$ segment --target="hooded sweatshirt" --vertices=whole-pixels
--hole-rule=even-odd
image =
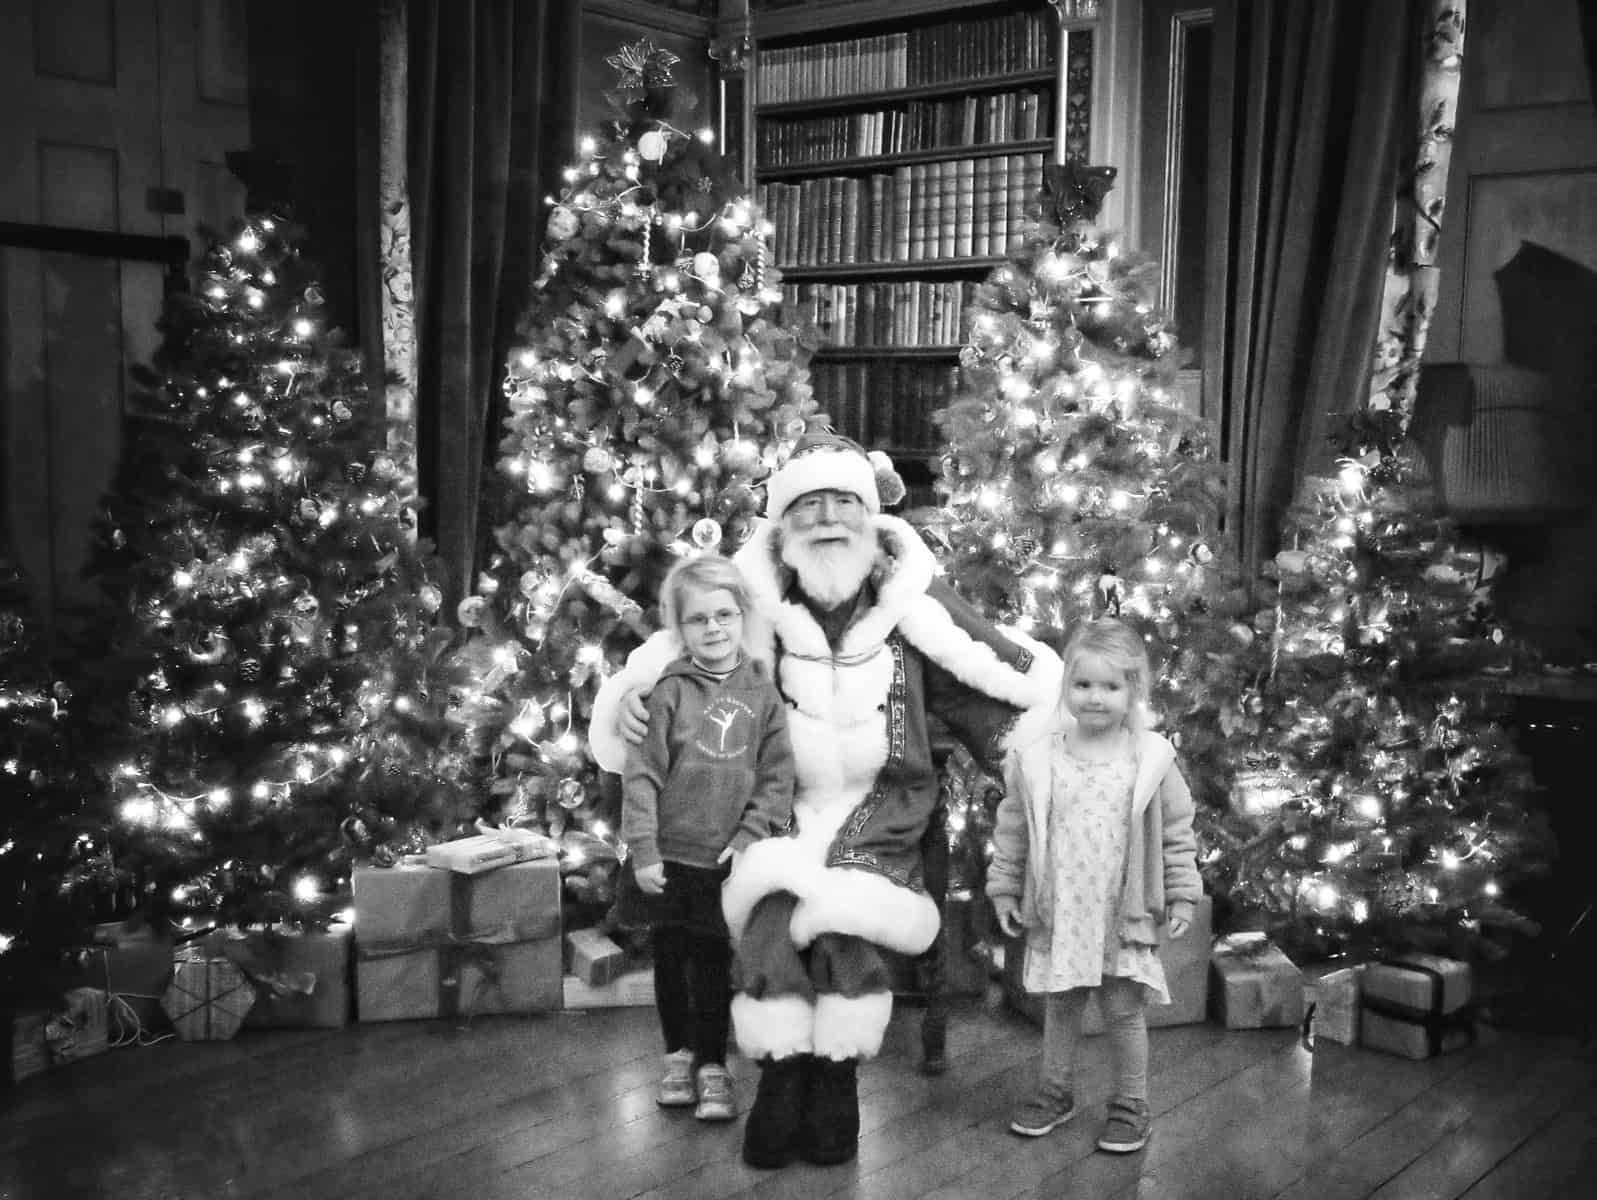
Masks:
[[[763,666],[745,659],[725,678],[706,672],[685,655],[669,665],[648,697],[648,729],[644,741],[629,751],[623,775],[622,836],[638,868],[666,861],[710,869],[728,846],[737,851],[786,827],[791,820],[795,775],[785,704]]]

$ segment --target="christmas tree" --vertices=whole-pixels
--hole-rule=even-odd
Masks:
[[[806,367],[810,347],[779,319],[780,280],[767,261],[770,226],[744,197],[709,133],[679,128],[670,54],[642,40],[609,58],[620,77],[612,96],[620,117],[586,139],[548,218],[542,273],[509,360],[493,546],[476,594],[460,605],[460,623],[478,631],[464,653],[478,682],[460,706],[500,818],[561,837],[569,891],[600,903],[609,897],[616,859],[614,796],[606,796],[587,748],[586,725],[601,674],[651,631],[658,585],[677,555],[696,550],[735,551],[758,511],[757,488],[784,446],[824,420],[814,408]]]
[[[34,616],[17,566],[0,550],[0,1004],[42,1004],[46,999],[35,990],[46,971],[74,947],[86,945],[97,910],[117,886],[98,809],[93,800],[95,782],[86,770],[70,711],[75,698],[69,685],[48,660],[32,626]]]
[[[1340,476],[1310,479],[1285,521],[1282,548],[1268,568],[1274,591],[1256,624],[1269,638],[1270,664],[1263,685],[1247,704],[1257,719],[1257,743],[1237,777],[1231,806],[1210,824],[1206,872],[1246,922],[1269,930],[1282,945],[1309,953],[1420,948],[1466,956],[1503,948],[1506,931],[1531,928],[1516,909],[1519,889],[1548,866],[1552,844],[1535,796],[1528,762],[1514,746],[1501,679],[1511,649],[1492,617],[1481,551],[1440,515],[1405,435],[1406,415],[1391,407],[1361,413],[1339,434]]]
[[[1154,304],[1158,267],[1092,225],[1114,169],[1068,164],[1047,167],[1031,228],[978,289],[961,358],[962,386],[954,402],[936,417],[945,437],[942,467],[943,512],[935,527],[950,574],[964,594],[996,618],[1053,640],[1081,621],[1109,614],[1129,620],[1145,636],[1157,675],[1152,704],[1165,731],[1175,736],[1199,804],[1223,804],[1232,736],[1243,723],[1238,705],[1254,632],[1240,616],[1248,610],[1218,531],[1225,485],[1211,425],[1183,407],[1173,385],[1181,351],[1174,329]],[[979,875],[996,792],[962,755],[950,775],[950,824],[957,875]]]
[[[451,780],[461,772],[445,717],[449,676],[440,654],[450,635],[434,619],[443,597],[405,501],[407,449],[364,382],[360,357],[324,319],[324,298],[286,215],[265,210],[213,243],[200,264],[197,290],[168,298],[156,361],[136,375],[142,387],[125,436],[124,468],[107,497],[94,571],[110,604],[96,622],[109,636],[89,653],[99,685],[91,717],[99,727],[122,868],[139,881],[154,914],[182,921],[321,924],[342,905],[352,853],[411,838],[447,836],[469,813]]]

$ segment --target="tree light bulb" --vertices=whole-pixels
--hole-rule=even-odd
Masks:
[[[120,807],[120,814],[123,821],[131,825],[153,825],[157,818],[157,808],[153,798],[141,796],[125,800]]]
[[[320,887],[318,881],[310,875],[302,875],[297,878],[292,886],[292,892],[295,899],[302,903],[310,903],[316,900],[320,893]]]

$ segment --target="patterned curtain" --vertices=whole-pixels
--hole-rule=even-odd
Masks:
[[[388,417],[394,424],[390,445],[402,467],[405,492],[413,496],[416,486],[416,339],[407,162],[408,37],[405,0],[379,0],[378,79],[378,233],[380,284],[379,310]]]
[[[1462,67],[1467,0],[1431,0],[1417,50],[1424,64],[1419,84],[1415,148],[1401,175],[1396,199],[1392,251],[1383,290],[1381,319],[1374,353],[1368,407],[1377,410],[1393,409],[1412,417],[1419,369],[1437,296],[1439,273],[1437,264]]]

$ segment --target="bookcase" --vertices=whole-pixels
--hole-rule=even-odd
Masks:
[[[1046,163],[1089,157],[1096,4],[1079,0],[1021,0],[1009,3],[923,4],[812,4],[800,20],[755,23],[751,140],[754,194],[774,227],[773,258],[783,275],[785,312],[814,322],[824,338],[810,369],[817,396],[840,432],[894,456],[917,502],[929,500],[940,437],[930,417],[959,387],[959,350],[967,338],[967,313],[978,285],[1023,232]]]

